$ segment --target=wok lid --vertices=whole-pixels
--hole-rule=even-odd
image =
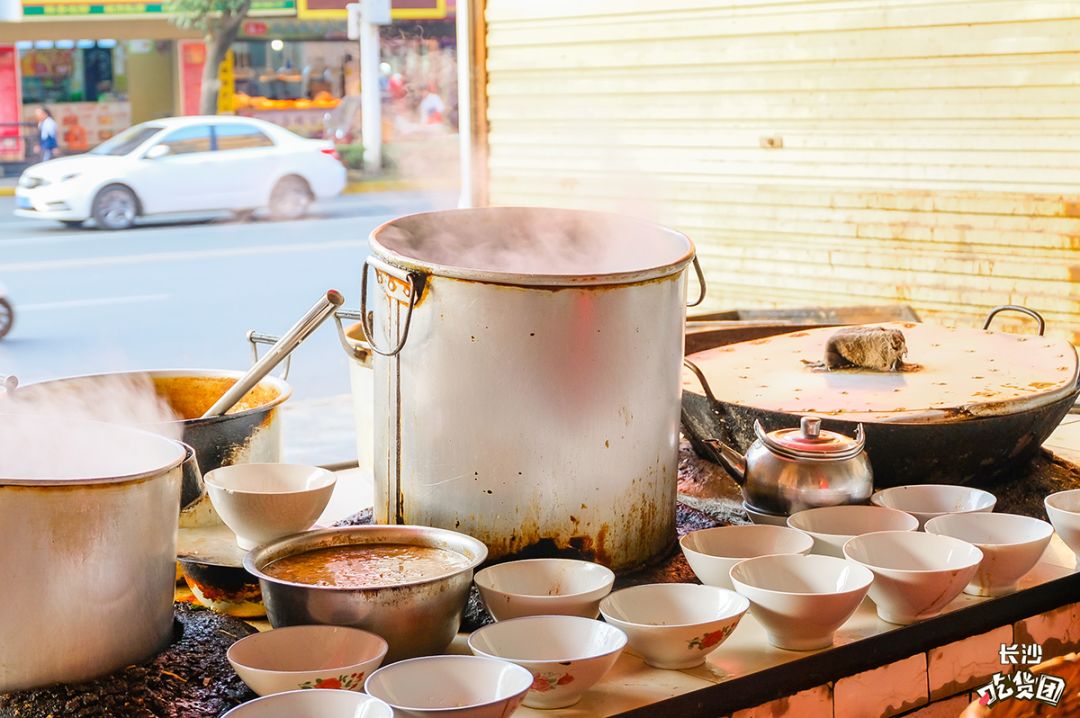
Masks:
[[[919,366],[910,372],[880,372],[857,369],[828,371],[810,366],[823,358],[827,341],[837,328],[824,328],[790,333],[711,349],[689,357],[702,372],[718,401],[776,412],[819,415],[851,421],[911,423],[956,421],[979,416],[1005,415],[1049,404],[1070,394],[1077,385],[1078,361],[1075,349],[1067,342],[1042,336],[1016,335],[966,328],[952,328],[908,322],[873,325],[902,330],[909,351],[905,361]],[[684,372],[684,390],[701,394],[701,384],[692,373]]]

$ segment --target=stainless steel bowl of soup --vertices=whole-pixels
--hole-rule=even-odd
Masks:
[[[475,568],[488,556],[483,542],[454,531],[426,527],[378,525],[317,530],[290,536],[253,549],[243,561],[246,569],[259,578],[268,619],[274,627],[311,624],[355,626],[381,635],[390,644],[386,661],[440,653],[450,644],[458,630]]]

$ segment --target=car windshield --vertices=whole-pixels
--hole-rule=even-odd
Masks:
[[[155,125],[148,125],[144,124],[131,127],[109,139],[89,151],[92,154],[116,156],[126,155],[141,145],[156,134],[162,131],[163,127]]]

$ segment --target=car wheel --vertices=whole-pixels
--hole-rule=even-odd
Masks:
[[[312,200],[311,191],[306,181],[299,177],[289,176],[278,181],[271,193],[269,205],[270,216],[274,221],[298,219],[306,214]]]
[[[65,220],[61,221],[62,225],[68,228],[72,228],[73,229],[82,227],[84,223],[83,221],[73,220]]]
[[[4,298],[0,298],[0,340],[9,333],[14,323],[14,309],[10,302]]]
[[[132,227],[138,212],[138,204],[134,193],[129,189],[121,185],[109,185],[101,190],[94,199],[92,210],[92,216],[99,228],[109,230],[122,230]]]

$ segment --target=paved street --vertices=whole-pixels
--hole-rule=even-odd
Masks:
[[[454,194],[388,193],[349,195],[315,206],[312,217],[302,221],[236,223],[228,219],[159,223],[123,232],[69,230],[57,224],[12,217],[13,198],[0,197],[0,276],[16,306],[16,328],[0,345],[0,374],[15,374],[23,383],[59,376],[143,368],[196,367],[245,369],[251,364],[245,331],[284,332],[328,288],[340,289],[351,308],[359,305],[360,270],[367,251],[367,235],[374,226],[392,217],[420,210],[454,206]],[[348,393],[348,364],[330,321],[294,354],[291,382],[296,400],[313,400]]]

